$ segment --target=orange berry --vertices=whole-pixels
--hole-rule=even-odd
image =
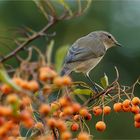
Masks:
[[[45,85],[43,89],[43,94],[50,94],[52,91],[52,89],[50,85]]]
[[[4,117],[0,117],[0,126],[2,126],[5,122],[5,118]]]
[[[58,110],[60,108],[60,104],[56,101],[52,103],[51,104],[51,109],[54,110]]]
[[[39,112],[44,115],[48,115],[49,114],[51,109],[49,105],[45,104],[42,104],[39,109]]]
[[[137,113],[134,117],[134,120],[138,122],[140,122],[140,112],[138,115]]]
[[[37,122],[35,125],[35,128],[38,129],[43,129],[44,127],[42,123],[41,122]]]
[[[86,132],[80,132],[78,135],[77,140],[91,140],[90,135]]]
[[[130,105],[126,107],[126,106],[123,105],[122,108],[124,112],[131,112],[131,106]]]
[[[81,108],[83,109],[80,109],[79,113],[82,117],[86,117],[88,114],[89,113],[87,109],[85,108]]]
[[[106,127],[106,126],[105,122],[101,121],[98,121],[100,122],[97,122],[95,126],[96,130],[101,131],[101,132],[105,131]]]
[[[24,110],[22,111],[21,111],[20,115],[20,119],[23,121],[25,121],[31,118],[32,118],[32,113],[31,115],[30,111]]]
[[[31,118],[29,118],[23,121],[23,125],[27,128],[32,128],[34,125],[34,120]]]
[[[63,113],[65,112],[60,112],[59,117],[59,118],[63,118],[67,116]]]
[[[103,109],[104,114],[106,115],[110,114],[111,110],[111,107],[109,106],[105,106]]]
[[[29,81],[28,85],[29,83],[29,90],[30,90],[34,92],[39,90],[39,83],[38,85],[37,81],[31,80],[33,81]]]
[[[57,76],[57,73],[49,67],[43,67],[39,69],[39,79],[42,81],[51,80]]]
[[[26,96],[22,98],[21,104],[24,106],[29,106],[30,105],[32,101],[30,100],[32,99],[27,96]]]
[[[74,121],[78,121],[80,119],[80,115],[74,115],[73,118]]]
[[[125,99],[123,102],[123,106],[127,108],[128,107],[130,106],[131,102],[129,99]]]
[[[132,105],[131,110],[132,113],[137,114],[140,112],[140,110],[139,106],[135,105]]]
[[[85,118],[85,120],[89,120],[88,121],[92,119],[92,116],[89,112]]]
[[[136,128],[140,128],[140,122],[135,121],[134,124],[134,125]]]
[[[24,80],[22,80],[21,85],[22,88],[26,90],[30,90],[29,83],[28,81]]]
[[[47,124],[52,130],[55,126],[56,128],[57,120],[53,118],[49,118],[48,120],[47,118]]]
[[[62,78],[62,82],[64,86],[70,86],[72,83],[72,81],[70,77],[68,76],[63,76]]]
[[[79,111],[81,107],[82,106],[78,103],[73,103],[72,106],[74,114],[75,113],[79,112]]]
[[[17,95],[15,94],[11,94],[7,96],[6,101],[11,104],[12,104],[18,101],[19,100]]]
[[[65,115],[68,115],[66,116],[71,115],[73,114],[73,108],[70,106],[66,106],[68,107],[65,107],[63,111]]]
[[[57,120],[56,126],[59,130],[59,131],[63,132],[67,130],[67,128],[65,122],[62,120]]]
[[[4,117],[8,116],[11,116],[12,114],[12,108],[4,106],[0,106],[0,116],[6,116]]]
[[[73,123],[71,126],[71,130],[73,131],[77,131],[79,128],[79,124],[77,123]]]
[[[13,81],[16,85],[21,86],[23,81],[20,77],[15,77],[14,76]]]
[[[139,105],[140,103],[140,99],[138,97],[134,97],[132,100],[132,104],[135,105]]]
[[[8,85],[7,84],[3,84],[1,87],[1,92],[4,94],[8,94],[12,92],[12,88]]]
[[[68,97],[61,97],[59,100],[60,105],[63,107],[70,105],[71,105],[71,99]]]
[[[115,103],[113,106],[113,108],[115,112],[119,112],[122,111],[122,103]]]
[[[102,108],[100,106],[97,106],[93,107],[92,111],[93,109],[93,114],[96,116],[98,116],[102,114]]]
[[[66,132],[61,133],[61,140],[71,140],[72,136],[72,134],[68,131],[64,131]]]
[[[59,87],[62,87],[63,85],[63,78],[58,76],[59,77],[54,78],[53,83],[55,85]]]

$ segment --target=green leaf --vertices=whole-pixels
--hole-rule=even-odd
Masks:
[[[68,49],[69,45],[66,45],[61,47],[57,50],[55,58],[55,64],[57,72],[61,72],[60,71],[62,67],[63,62]]]
[[[106,74],[104,72],[104,77],[100,78],[102,79],[100,80],[102,85],[104,89],[107,88],[107,87],[109,84],[108,78]]]
[[[75,89],[73,92],[73,94],[88,95],[89,96],[93,94],[93,91],[89,89]]]
[[[48,65],[49,65],[53,62],[51,60],[52,56],[52,52],[54,44],[54,40],[51,40],[51,41],[48,46],[47,51],[47,57]]]
[[[21,88],[17,86],[12,80],[7,73],[3,66],[1,64],[0,69],[0,81],[4,83],[5,83],[10,86],[14,89],[18,91],[22,90],[20,89]]]

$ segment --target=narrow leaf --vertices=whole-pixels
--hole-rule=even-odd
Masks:
[[[51,65],[52,61],[51,60],[52,56],[52,52],[54,44],[54,40],[52,40],[48,46],[47,51],[47,59],[48,65]]]
[[[0,67],[0,81],[7,84],[16,90],[19,91],[21,90],[20,87],[17,86],[12,80],[7,73],[5,69],[1,66]]]
[[[57,50],[55,58],[55,64],[57,72],[61,72],[60,71],[62,67],[62,65],[64,61],[65,56],[69,46],[67,45],[61,47]]]
[[[105,89],[109,84],[108,78],[106,74],[103,75],[105,76],[100,79],[102,80],[100,80],[103,87]]]
[[[89,89],[75,89],[73,92],[73,94],[88,95],[89,96],[93,94],[93,93],[94,92]]]

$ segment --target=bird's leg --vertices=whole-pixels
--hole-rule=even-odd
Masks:
[[[91,79],[89,75],[89,73],[88,73],[86,74],[85,75],[85,76],[90,82],[93,86],[93,90],[97,93],[99,93],[99,91],[96,85]]]

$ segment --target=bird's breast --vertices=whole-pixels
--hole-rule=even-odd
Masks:
[[[103,57],[102,55],[101,57],[95,58],[90,59],[82,62],[78,64],[75,70],[77,72],[81,72],[86,73],[90,71],[100,62]]]

